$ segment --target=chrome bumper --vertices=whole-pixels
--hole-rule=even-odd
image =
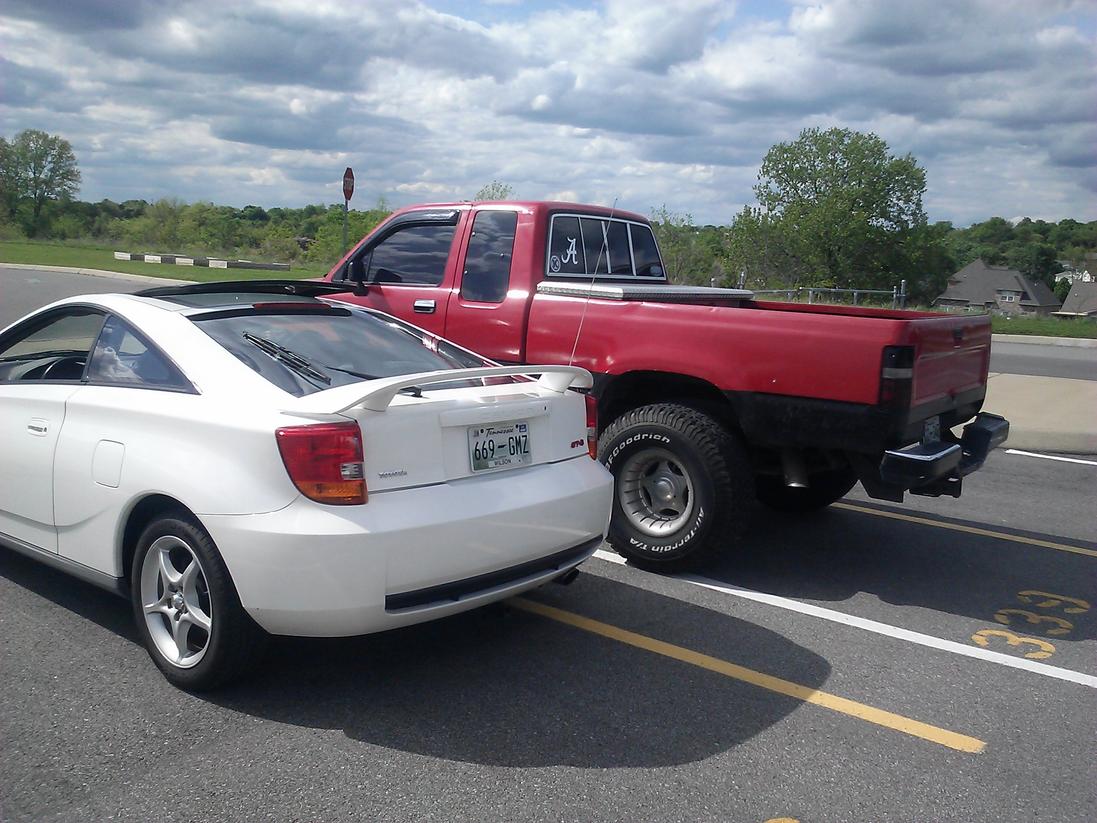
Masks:
[[[981,412],[964,430],[959,441],[945,431],[946,438],[936,442],[923,442],[897,450],[885,451],[879,467],[880,478],[885,484],[917,494],[929,496],[951,495],[959,498],[962,478],[981,468],[990,451],[1006,441],[1009,431],[1009,422],[1002,416]]]

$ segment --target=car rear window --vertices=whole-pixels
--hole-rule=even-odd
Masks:
[[[432,371],[490,365],[487,361],[426,333],[388,317],[359,310],[318,306],[314,309],[280,313],[271,310],[217,313],[209,317],[191,317],[200,328],[246,365],[287,392],[299,396],[363,380]]]

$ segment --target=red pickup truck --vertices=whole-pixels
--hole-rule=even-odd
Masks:
[[[620,553],[644,568],[670,571],[694,567],[718,550],[732,549],[742,536],[757,502],[781,511],[806,511],[830,505],[861,481],[869,496],[901,503],[905,493],[959,496],[962,482],[1009,433],[1006,419],[980,412],[986,389],[991,336],[989,317],[758,301],[746,290],[670,285],[649,222],[639,214],[565,202],[466,202],[415,206],[397,211],[357,245],[325,278],[347,286],[340,299],[386,311],[502,363],[578,364],[595,373],[600,457],[617,479],[609,541]],[[974,417],[958,436],[951,430]]]

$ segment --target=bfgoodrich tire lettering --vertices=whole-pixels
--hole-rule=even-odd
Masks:
[[[138,541],[130,577],[131,599],[138,631],[152,660],[170,682],[181,688],[198,691],[213,688],[242,676],[262,653],[266,636],[243,610],[226,567],[211,537],[193,517],[181,510],[163,514],[148,525]]]
[[[695,568],[708,560],[714,553],[733,549],[740,541],[754,506],[753,479],[745,455],[736,437],[712,417],[696,409],[678,404],[658,404],[636,408],[613,421],[600,436],[599,457],[615,476],[615,494],[608,542],[635,565],[652,570],[669,572]]]

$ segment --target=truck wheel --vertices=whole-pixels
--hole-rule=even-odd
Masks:
[[[857,482],[857,474],[849,467],[814,474],[809,477],[809,485],[805,488],[795,488],[786,486],[780,477],[765,476],[756,478],[757,498],[762,504],[777,511],[805,513],[823,508],[835,502],[849,492]]]
[[[658,404],[633,409],[612,422],[600,436],[599,457],[615,477],[615,493],[608,541],[618,552],[639,567],[653,571],[670,572],[696,568],[718,551],[733,547],[742,536],[754,505],[754,483],[746,457],[736,437],[710,416],[693,408],[674,404]]]

